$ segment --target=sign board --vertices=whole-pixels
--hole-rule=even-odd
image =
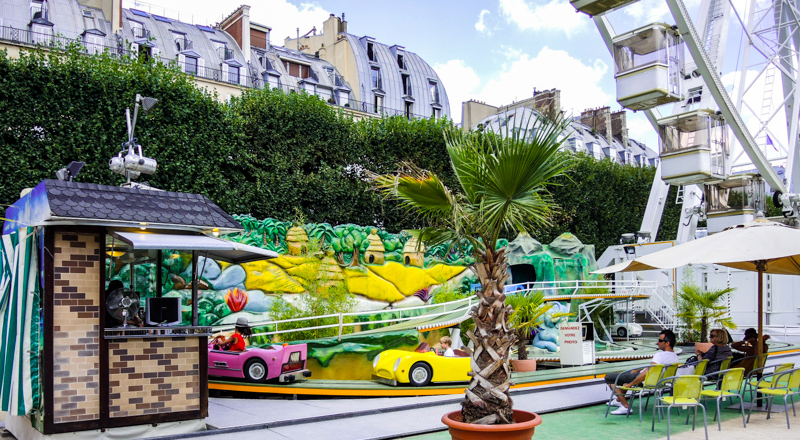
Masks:
[[[592,323],[570,322],[562,322],[559,328],[559,334],[560,356],[562,366],[568,366],[594,364],[595,358],[594,331]]]

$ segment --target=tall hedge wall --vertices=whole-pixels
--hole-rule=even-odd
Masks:
[[[77,181],[116,185],[124,178],[110,171],[107,164],[126,138],[125,109],[132,106],[136,94],[155,97],[161,101],[148,115],[140,114],[135,133],[147,156],[156,158],[160,164],[156,175],[141,177],[157,188],[205,194],[228,212],[290,220],[299,208],[310,222],[377,224],[390,231],[419,226],[416,219],[397,209],[395,202],[382,199],[364,179],[364,171],[391,172],[404,160],[438,173],[451,188],[456,184],[446,152],[443,132],[454,125],[448,119],[410,121],[400,117],[355,121],[311,95],[252,89],[228,103],[220,103],[177,69],[146,61],[82,56],[76,46],[65,52],[31,52],[13,60],[0,51],[0,155],[6,172],[0,174],[0,204],[14,203],[23,188],[33,186],[73,160],[87,162]],[[595,243],[598,253],[619,240],[620,233],[638,231],[654,169],[625,166],[580,156],[572,173],[551,190],[562,210],[551,227],[537,232],[537,238],[545,244],[564,231],[574,232],[584,243]],[[673,205],[669,203],[662,230],[677,230]]]

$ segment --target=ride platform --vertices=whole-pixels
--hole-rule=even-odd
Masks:
[[[313,378],[305,381],[288,384],[257,384],[238,381],[209,380],[209,390],[263,394],[354,397],[385,397],[455,395],[464,393],[467,383],[459,383],[432,385],[424,387],[402,386],[392,386],[369,380],[321,380]],[[565,385],[581,383],[587,380],[603,378],[605,374],[647,365],[655,350],[650,341],[632,341],[628,346],[639,349],[627,352],[627,358],[622,354],[616,355],[615,361],[601,360],[598,364],[539,370],[534,372],[512,373],[512,390],[533,389],[558,384]],[[770,358],[787,354],[800,353],[800,344],[791,344],[773,341],[770,345]],[[682,361],[692,354],[687,352],[679,355]],[[558,360],[555,355],[551,359]]]

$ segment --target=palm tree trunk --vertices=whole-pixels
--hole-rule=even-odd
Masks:
[[[700,333],[701,331],[700,338],[700,342],[705,343],[709,342],[708,341],[708,336],[707,338],[708,330],[708,320],[706,316],[707,315],[702,315],[701,320]]]
[[[474,268],[481,284],[481,289],[477,294],[479,304],[470,311],[476,326],[474,330],[466,333],[475,346],[472,357],[472,379],[466,391],[466,396],[462,406],[463,422],[477,424],[506,424],[513,423],[513,403],[509,395],[510,381],[509,357],[513,346],[517,339],[516,331],[508,327],[508,318],[514,309],[504,304],[505,296],[503,288],[508,276],[505,249],[497,251],[488,249],[484,252],[477,251],[477,261]]]
[[[526,335],[527,329],[517,329],[517,336],[518,340],[517,344],[518,354],[518,360],[528,360],[527,346]]]

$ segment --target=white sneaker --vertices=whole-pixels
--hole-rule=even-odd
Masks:
[[[611,401],[606,403],[607,406],[620,407],[622,407],[622,404],[617,400],[613,400]]]
[[[621,406],[621,404],[620,403],[620,407],[610,413],[610,414],[615,415],[627,415],[629,410],[628,408]]]

